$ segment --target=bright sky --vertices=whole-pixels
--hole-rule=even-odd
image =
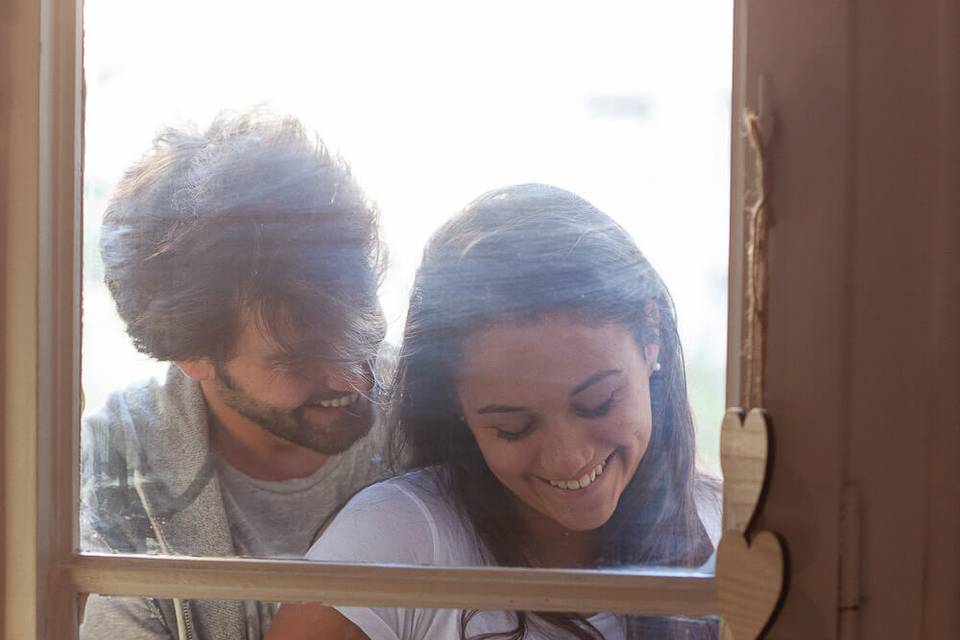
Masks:
[[[125,167],[146,151],[160,126],[195,121],[203,128],[218,111],[260,105],[298,116],[351,162],[361,184],[380,205],[393,264],[383,295],[394,341],[400,337],[408,287],[424,241],[441,222],[486,189],[518,182],[547,182],[578,192],[630,229],[675,296],[691,377],[691,398],[702,425],[713,431],[722,416],[726,336],[726,270],[728,242],[730,94],[733,0],[482,1],[323,2],[220,0],[85,0],[85,63],[87,87],[85,191],[86,239],[92,244],[108,197]],[[86,282],[84,384],[88,409],[98,408],[110,392],[158,370],[157,365],[132,351],[101,284]]]

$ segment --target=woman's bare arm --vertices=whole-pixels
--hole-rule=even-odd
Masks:
[[[266,635],[265,640],[371,640],[363,631],[334,608],[317,603],[283,605],[274,619]]]

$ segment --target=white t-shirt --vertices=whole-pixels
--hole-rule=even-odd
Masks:
[[[494,564],[484,551],[478,536],[458,514],[438,485],[437,470],[429,469],[411,473],[371,486],[357,494],[337,516],[306,555],[308,559],[317,561],[452,566],[488,566]],[[372,640],[454,640],[460,637],[460,610],[344,607],[336,609],[361,629]],[[467,636],[512,630],[516,623],[514,613],[502,611],[479,611],[472,617],[467,629]],[[608,640],[622,640],[625,636],[623,616],[601,612],[588,619]],[[556,629],[543,631],[528,617],[527,640],[545,640],[559,637]]]

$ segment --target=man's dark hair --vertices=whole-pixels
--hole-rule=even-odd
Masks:
[[[221,363],[232,357],[243,317],[254,319],[264,333],[285,350],[303,357],[318,355],[355,363],[372,358],[385,330],[376,292],[383,272],[383,249],[379,239],[379,211],[362,193],[344,160],[332,154],[295,119],[270,117],[255,113],[219,116],[205,133],[169,128],[158,135],[149,154],[129,169],[119,184],[104,216],[100,246],[105,268],[105,280],[136,348],[162,361],[208,358]]]

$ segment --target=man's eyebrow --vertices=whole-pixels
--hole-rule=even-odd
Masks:
[[[569,394],[571,397],[585,390],[594,384],[612,375],[620,374],[623,372],[618,369],[601,370],[593,374],[573,389]]]
[[[490,404],[482,407],[476,411],[478,414],[497,413],[507,413],[527,411],[526,407],[508,405]]]

